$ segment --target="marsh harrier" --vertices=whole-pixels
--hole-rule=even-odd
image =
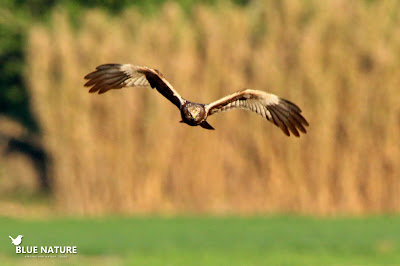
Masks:
[[[292,132],[296,137],[300,136],[299,131],[306,133],[305,127],[309,125],[305,118],[301,114],[301,110],[296,104],[272,94],[267,93],[263,91],[246,89],[238,91],[211,103],[207,104],[203,104],[191,102],[183,98],[175,91],[171,85],[158,70],[145,67],[128,64],[104,64],[97,67],[95,71],[85,76],[88,80],[84,86],[91,87],[90,92],[104,93],[111,89],[118,89],[126,87],[139,87],[154,88],[171,102],[179,108],[181,113],[182,122],[192,126],[200,126],[206,129],[215,129],[206,121],[209,115],[234,109],[245,109],[255,112],[273,123],[277,126],[289,137]]]

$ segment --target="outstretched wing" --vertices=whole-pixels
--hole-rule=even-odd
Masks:
[[[118,89],[126,87],[141,87],[154,88],[179,108],[182,106],[185,101],[173,88],[171,85],[158,70],[145,67],[128,64],[104,64],[97,67],[96,71],[92,72],[84,77],[88,80],[84,86],[92,88],[88,92],[97,92],[100,94],[104,93],[111,89]]]
[[[253,111],[272,122],[277,126],[289,137],[291,132],[298,137],[300,136],[299,131],[306,133],[305,127],[309,125],[305,118],[301,115],[301,110],[298,106],[291,102],[281,98],[273,94],[270,94],[262,91],[245,89],[234,93],[209,104],[205,105],[206,111],[208,116],[216,113],[238,108]]]

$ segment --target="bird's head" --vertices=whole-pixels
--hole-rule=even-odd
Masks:
[[[18,238],[22,238],[24,236],[22,235],[18,235],[17,239]]]
[[[187,110],[188,110],[187,114],[187,118],[191,120],[197,120],[199,117],[201,110],[199,107],[199,106],[194,105],[190,105]]]

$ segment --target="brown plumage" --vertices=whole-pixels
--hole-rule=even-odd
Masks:
[[[234,93],[208,104],[203,104],[191,102],[183,98],[175,91],[171,85],[158,70],[145,67],[128,64],[105,64],[97,67],[95,71],[85,76],[88,80],[84,86],[91,87],[90,92],[104,93],[111,89],[119,89],[125,87],[141,87],[154,88],[179,108],[181,112],[182,122],[192,126],[200,126],[207,129],[214,129],[206,120],[209,115],[234,109],[245,109],[255,112],[273,123],[277,126],[288,136],[290,136],[290,132],[296,136],[300,136],[299,131],[306,133],[305,127],[309,126],[308,122],[301,114],[301,110],[298,106],[291,102],[274,95],[262,91],[245,89]]]

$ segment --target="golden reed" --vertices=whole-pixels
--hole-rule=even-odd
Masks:
[[[400,208],[400,23],[399,1],[293,1],[258,1],[244,8],[233,6],[197,7],[188,15],[174,4],[166,4],[157,15],[148,17],[131,8],[115,18],[96,10],[86,13],[78,27],[74,27],[63,12],[55,12],[50,26],[35,25],[31,28],[27,53],[29,63],[26,72],[34,109],[43,130],[43,140],[54,161],[54,181],[57,206],[64,213],[79,214],[128,213],[227,213],[250,214],[280,212],[311,214],[353,214],[398,212]],[[194,128],[178,123],[180,116],[176,108],[154,90],[126,89],[101,95],[88,94],[83,77],[101,63],[133,63],[159,69],[184,97],[200,102],[209,102],[234,91],[245,88],[265,90],[297,103],[310,123],[309,133],[299,138],[287,137],[276,127],[255,114],[240,110],[217,115],[210,120],[216,131]]]

